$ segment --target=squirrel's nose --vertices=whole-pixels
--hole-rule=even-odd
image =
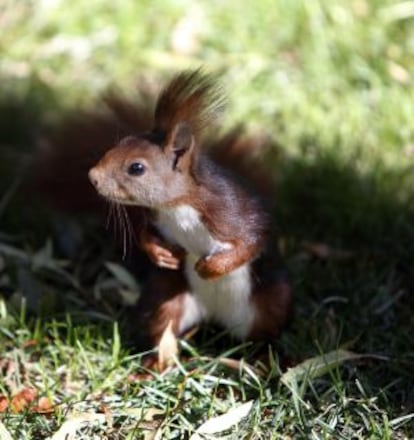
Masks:
[[[100,174],[96,167],[90,169],[88,175],[89,179],[94,186],[97,187],[98,187],[99,181],[99,174]]]

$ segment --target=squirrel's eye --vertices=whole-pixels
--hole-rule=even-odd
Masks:
[[[145,173],[145,167],[142,163],[138,162],[135,162],[130,165],[129,166],[127,171],[129,175],[134,176],[139,176]]]

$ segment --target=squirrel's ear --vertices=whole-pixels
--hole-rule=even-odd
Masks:
[[[172,166],[174,170],[182,171],[187,170],[191,162],[191,158],[195,145],[195,140],[190,125],[184,122],[181,122],[176,124],[167,139],[165,150],[171,152],[173,157],[173,162]]]

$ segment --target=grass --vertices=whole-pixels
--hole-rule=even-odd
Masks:
[[[0,419],[13,438],[36,439],[51,437],[71,420],[86,438],[189,438],[202,423],[252,400],[250,412],[228,430],[229,438],[297,439],[408,439],[414,437],[414,359],[413,330],[414,236],[413,110],[414,94],[414,6],[412,1],[265,1],[245,3],[209,1],[120,1],[113,5],[100,1],[32,1],[5,1],[0,16],[0,78],[3,88],[0,97],[0,188],[0,348]],[[275,170],[279,183],[276,214],[283,248],[295,289],[295,315],[271,356],[271,368],[264,372],[255,346],[212,341],[218,335],[207,330],[197,338],[181,342],[182,353],[175,366],[164,373],[149,372],[117,327],[128,315],[127,302],[136,299],[135,287],[118,265],[117,253],[96,223],[55,214],[30,203],[20,188],[44,129],[55,126],[67,112],[96,105],[100,93],[114,85],[129,92],[138,80],[154,90],[171,71],[202,64],[223,74],[223,83],[229,94],[225,127],[243,122],[248,132],[271,137],[275,146]],[[304,375],[293,369],[293,381],[286,382],[286,368],[311,360],[320,366]],[[360,355],[333,362],[323,367],[338,348]]]

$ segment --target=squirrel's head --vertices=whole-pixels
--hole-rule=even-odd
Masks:
[[[153,208],[159,208],[174,205],[190,196],[194,183],[194,171],[198,153],[199,137],[201,132],[215,116],[222,105],[223,101],[213,78],[197,70],[192,72],[184,72],[175,77],[162,92],[156,104],[154,120],[154,128],[150,133],[135,137],[128,137],[121,140],[117,146],[107,152],[97,165],[89,171],[89,178],[100,194],[110,200],[123,204],[136,205]]]
[[[130,136],[121,140],[117,146],[109,150],[103,157],[89,172],[89,177],[99,194],[110,200],[123,204],[136,205],[152,208],[159,208],[176,203],[188,196],[192,185],[191,169],[194,158],[196,141],[189,126],[181,122],[164,141],[159,139],[161,136],[153,133],[136,137]]]

